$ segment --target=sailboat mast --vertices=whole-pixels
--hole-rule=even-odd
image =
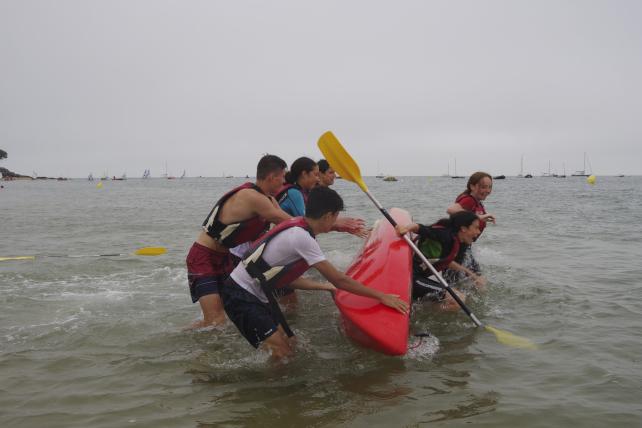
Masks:
[[[520,176],[523,176],[523,162],[524,158],[522,154],[521,158],[520,169]]]

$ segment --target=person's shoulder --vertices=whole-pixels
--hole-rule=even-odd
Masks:
[[[265,199],[269,199],[268,195],[267,195],[261,191],[257,187],[251,186],[247,186],[249,187],[241,188],[237,193],[237,194],[242,196],[242,197],[247,198],[258,199],[256,198]]]
[[[296,188],[298,187],[293,186],[288,189],[287,190],[288,195],[295,197],[303,198],[303,194],[300,189]]]
[[[463,201],[474,201],[474,199],[471,194],[465,193],[459,194],[456,198],[455,202],[460,203]]]
[[[477,200],[471,195],[467,194],[462,194],[457,198],[456,203],[459,203],[461,207],[470,210],[478,204]]]
[[[299,240],[312,240],[316,241],[314,237],[305,229],[301,227],[290,227],[289,231],[293,237]]]
[[[436,225],[432,225],[427,228],[428,234],[432,237],[441,240],[449,238],[452,234],[450,229],[449,228]]]

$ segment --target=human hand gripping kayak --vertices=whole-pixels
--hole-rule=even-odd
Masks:
[[[384,294],[379,297],[379,301],[383,304],[403,314],[408,314],[409,307],[407,303],[399,298],[399,295],[391,294]]]

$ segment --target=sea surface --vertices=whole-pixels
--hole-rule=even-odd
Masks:
[[[275,365],[245,342],[233,326],[185,332],[184,328],[200,317],[199,307],[190,303],[184,258],[214,202],[227,190],[246,180],[240,178],[134,179],[104,182],[102,189],[87,180],[6,182],[0,192],[0,256],[36,255],[35,260],[0,261],[0,427],[360,427],[612,427],[642,427],[642,176],[599,177],[592,187],[582,177],[496,180],[485,207],[497,217],[497,224],[488,227],[474,248],[489,283],[486,291],[472,294],[469,306],[482,322],[534,341],[539,350],[516,349],[499,343],[493,334],[476,327],[463,312],[444,313],[431,302],[413,305],[412,334],[430,332],[430,337],[412,337],[409,353],[402,357],[385,356],[357,346],[343,335],[337,310],[328,293],[300,292],[300,307],[288,316],[300,342],[295,359],[284,365]],[[405,207],[419,223],[434,223],[465,186],[465,180],[442,177],[400,177],[397,183],[366,177],[366,184],[385,207]],[[363,244],[359,238],[334,232],[318,238],[329,259],[344,270]],[[371,224],[382,216],[355,184],[339,179],[334,187],[345,199],[348,215],[359,216]],[[165,246],[169,253],[156,257],[132,256],[137,247]],[[119,257],[90,256],[110,253],[123,253]]]

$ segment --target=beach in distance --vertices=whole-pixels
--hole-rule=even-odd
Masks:
[[[482,321],[536,342],[538,350],[515,349],[498,343],[492,334],[476,328],[463,312],[442,313],[428,301],[413,305],[410,334],[429,333],[427,337],[411,337],[407,355],[393,358],[357,346],[342,333],[338,311],[328,293],[301,292],[299,309],[287,316],[300,341],[295,358],[283,366],[274,366],[245,342],[233,325],[193,331],[182,330],[201,315],[198,307],[190,302],[184,260],[205,216],[224,191],[244,182],[245,178],[134,179],[104,182],[101,189],[88,180],[4,182],[1,192],[0,256],[36,256],[33,260],[0,261],[0,427],[93,427],[136,426],[176,427],[261,426],[371,427],[422,426],[549,427],[553,426],[630,427],[642,424],[640,353],[642,338],[642,194],[642,176],[598,177],[594,185],[579,177],[496,180],[485,207],[498,218],[475,246],[476,256],[489,282],[486,292],[472,294],[469,306]],[[415,221],[429,224],[439,219],[467,181],[441,177],[398,177],[396,183],[366,176],[368,187],[384,206],[408,209]],[[345,270],[364,242],[352,235],[332,233],[319,237],[320,246],[334,264]],[[338,179],[334,187],[345,200],[347,215],[362,217],[371,225],[382,216],[354,183]],[[155,258],[132,255],[140,247],[166,247],[168,252]],[[125,254],[117,257],[48,257],[56,255],[94,255],[111,253]]]

